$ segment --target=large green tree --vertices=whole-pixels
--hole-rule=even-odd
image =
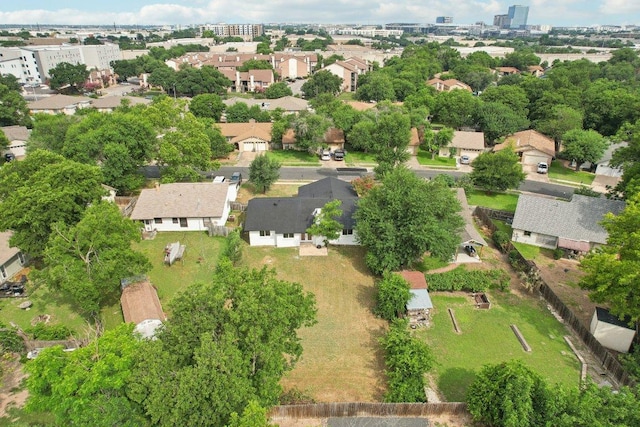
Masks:
[[[306,150],[311,152],[315,152],[322,147],[326,146],[325,137],[326,132],[328,131],[332,124],[330,119],[323,115],[307,112],[301,112],[293,121],[292,125],[295,133],[297,148]]]
[[[283,374],[293,368],[303,351],[297,333],[299,328],[315,323],[315,301],[313,295],[304,292],[301,285],[276,279],[275,271],[234,268],[229,261],[221,261],[210,282],[193,284],[171,301],[170,308],[172,314],[155,341],[147,342],[132,376],[129,396],[142,406],[154,425],[168,426],[177,425],[227,426],[232,413],[242,413],[245,406],[252,400],[263,406],[275,404],[281,392],[280,380]]]
[[[574,129],[582,129],[583,121],[583,113],[580,111],[566,105],[559,104],[553,107],[549,116],[535,123],[535,128],[542,133],[554,139],[556,146],[556,151],[560,151],[560,145],[563,135],[567,132]]]
[[[71,226],[76,224],[82,217],[87,206],[98,201],[105,191],[101,186],[102,176],[98,167],[75,162],[48,151],[38,150],[31,153],[23,161],[10,163],[0,169],[0,230],[13,230],[10,244],[37,258],[42,256],[54,224],[61,223]]]
[[[486,365],[477,373],[467,392],[467,400],[468,408],[474,420],[491,426],[502,427],[535,427],[545,425],[553,411],[554,397],[543,379],[536,373],[519,361],[510,361],[495,365]]]
[[[280,163],[274,158],[264,153],[263,155],[257,156],[251,163],[249,167],[249,179],[255,186],[256,190],[261,191],[264,193],[277,181],[279,177]]]
[[[378,164],[375,168],[376,176],[381,177],[402,165],[409,159],[410,155],[407,150],[411,136],[411,125],[410,118],[400,110],[395,108],[383,108],[377,112],[374,118],[375,126],[372,131],[371,136],[371,151],[375,154],[375,158]]]
[[[28,153],[38,149],[42,149],[49,150],[55,153],[62,154],[62,152],[66,138],[66,133],[71,126],[81,120],[82,116],[59,114],[54,115],[43,113],[34,114],[33,128],[28,141],[27,147]]]
[[[31,120],[25,99],[22,96],[19,91],[0,83],[0,126],[22,125],[26,126],[31,124]]]
[[[319,213],[315,216],[313,224],[305,231],[314,236],[323,236],[325,246],[328,246],[329,241],[338,239],[340,237],[343,226],[338,220],[342,215],[342,211],[340,208],[342,202],[337,199],[328,202],[322,207]]]
[[[409,283],[401,276],[397,274],[387,272],[380,281],[377,282],[376,287],[377,288],[375,313],[387,321],[391,321],[399,317],[405,312],[407,303],[409,302],[411,296]]]
[[[517,188],[524,180],[526,175],[523,171],[517,155],[511,147],[507,147],[497,152],[491,152],[483,153],[476,157],[471,164],[473,168],[470,177],[475,185],[489,192],[500,191],[505,191],[510,188]]]
[[[576,170],[579,170],[580,166],[585,162],[591,162],[592,164],[600,160],[607,147],[607,142],[597,131],[591,130],[574,129],[565,133],[562,138],[563,144],[563,148],[562,153],[568,158],[576,161]]]
[[[202,94],[194,96],[189,105],[189,109],[197,118],[211,118],[218,122],[219,122],[225,106],[220,96],[213,94]]]
[[[123,216],[115,204],[105,201],[100,201],[89,206],[78,223],[73,225],[58,223],[54,224],[44,254],[45,268],[36,275],[52,287],[70,296],[71,300],[87,314],[96,315],[101,307],[107,304],[117,302],[120,294],[120,279],[146,273],[152,265],[143,254],[132,249],[131,244],[140,240],[139,228],[133,221]]]
[[[382,181],[382,185],[374,187],[360,200],[355,215],[358,240],[367,249],[366,262],[370,269],[377,274],[381,274],[385,271],[394,271],[407,266],[419,259],[429,250],[433,256],[446,260],[450,259],[459,243],[458,231],[464,222],[459,214],[460,205],[451,190],[439,184],[426,181],[404,167],[399,167],[387,174]]]
[[[287,96],[292,96],[293,94],[292,90],[289,87],[286,82],[278,82],[271,85],[266,89],[264,93],[267,99],[274,99],[281,98]]]
[[[37,358],[27,364],[25,369],[29,374],[26,381],[29,396],[26,405],[27,410],[50,413],[55,419],[57,425],[78,426],[117,426],[135,427],[147,424],[143,413],[137,404],[128,399],[126,395],[126,386],[133,369],[138,347],[142,344],[133,334],[133,324],[124,324],[106,332],[87,346],[79,348],[72,352],[65,352],[60,345],[42,350]]]
[[[602,225],[608,233],[607,244],[594,252],[590,252],[581,262],[580,267],[587,274],[580,280],[580,286],[590,291],[589,295],[592,300],[598,303],[607,303],[611,308],[612,312],[620,317],[628,316],[635,321],[640,320],[640,192],[628,198],[624,211],[618,215],[608,214],[603,221]]]
[[[306,99],[311,99],[321,94],[326,93],[337,95],[340,91],[343,79],[326,70],[321,70],[312,75],[302,86],[301,89],[303,94]]]
[[[472,125],[474,116],[482,101],[477,97],[473,96],[472,93],[465,90],[453,90],[448,92],[442,92],[437,95],[433,111],[434,116],[433,121],[437,123],[441,123],[453,128],[459,128]]]
[[[62,62],[49,70],[50,77],[49,84],[52,89],[59,89],[67,85],[71,87],[75,90],[81,89],[88,78],[90,73],[85,64],[71,64],[66,62]]]
[[[507,105],[500,102],[484,102],[479,108],[476,114],[476,122],[484,134],[486,143],[492,144],[506,136],[527,128],[530,122],[523,113],[516,110]]]

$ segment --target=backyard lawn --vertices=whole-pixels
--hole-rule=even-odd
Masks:
[[[318,166],[320,163],[318,155],[307,152],[309,151],[287,150],[273,150],[268,153],[269,157],[277,159],[281,164],[283,166]]]
[[[345,156],[345,162],[348,166],[361,165],[377,165],[374,154],[355,151],[347,151],[347,153]]]
[[[374,280],[364,263],[364,249],[356,247],[340,247],[330,246],[328,256],[299,257],[298,248],[270,248],[248,247],[245,251],[244,264],[258,268],[265,266],[276,269],[279,278],[301,283],[304,289],[313,293],[317,301],[317,324],[299,332],[304,350],[302,357],[293,371],[289,372],[282,381],[285,390],[294,388],[307,393],[319,402],[360,401],[380,401],[385,389],[383,356],[378,341],[386,327],[386,323],[372,314],[371,310],[374,304]]]
[[[271,187],[266,193],[256,192],[254,185],[250,182],[247,182],[241,185],[236,201],[246,204],[251,198],[260,197],[290,197],[296,195],[301,184],[283,184],[277,183],[271,186]]]
[[[553,160],[549,168],[548,175],[550,179],[561,180],[589,186],[591,185],[595,177],[595,174],[583,171],[575,171],[574,169],[565,167],[559,160]]]
[[[492,305],[489,310],[481,310],[474,308],[471,297],[462,293],[435,292],[430,294],[435,308],[432,317],[433,324],[430,328],[421,330],[417,333],[425,339],[434,351],[437,363],[434,369],[438,387],[447,401],[464,401],[467,388],[474,378],[475,372],[486,364],[493,364],[513,359],[520,359],[548,380],[551,384],[558,383],[577,386],[580,378],[580,364],[562,337],[569,332],[547,310],[544,304],[536,298],[496,292],[489,295]],[[532,349],[531,353],[525,352],[510,327],[511,323],[517,326]],[[458,334],[454,332],[447,308],[452,308],[462,333]]]
[[[504,193],[489,193],[479,190],[473,190],[467,193],[467,198],[469,205],[486,207],[491,209],[515,212],[519,195],[518,194]]]

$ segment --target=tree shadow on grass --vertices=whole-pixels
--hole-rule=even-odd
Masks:
[[[472,369],[457,368],[450,368],[440,373],[437,382],[437,386],[440,392],[447,401],[456,401],[458,402],[465,401],[466,397],[466,390],[475,378],[475,373]]]

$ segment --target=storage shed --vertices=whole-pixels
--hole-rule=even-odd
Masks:
[[[636,332],[632,327],[630,327],[628,322],[612,315],[606,308],[596,307],[590,326],[590,331],[594,336],[604,347],[623,353],[628,353],[630,347]]]

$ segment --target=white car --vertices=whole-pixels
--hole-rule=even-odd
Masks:
[[[323,150],[320,155],[320,159],[323,161],[327,161],[331,160],[331,152],[327,150]]]
[[[548,172],[548,164],[545,162],[539,162],[537,166],[537,173],[542,174],[547,174]]]
[[[460,158],[460,164],[470,164],[471,161],[469,156],[467,155],[462,155]]]

